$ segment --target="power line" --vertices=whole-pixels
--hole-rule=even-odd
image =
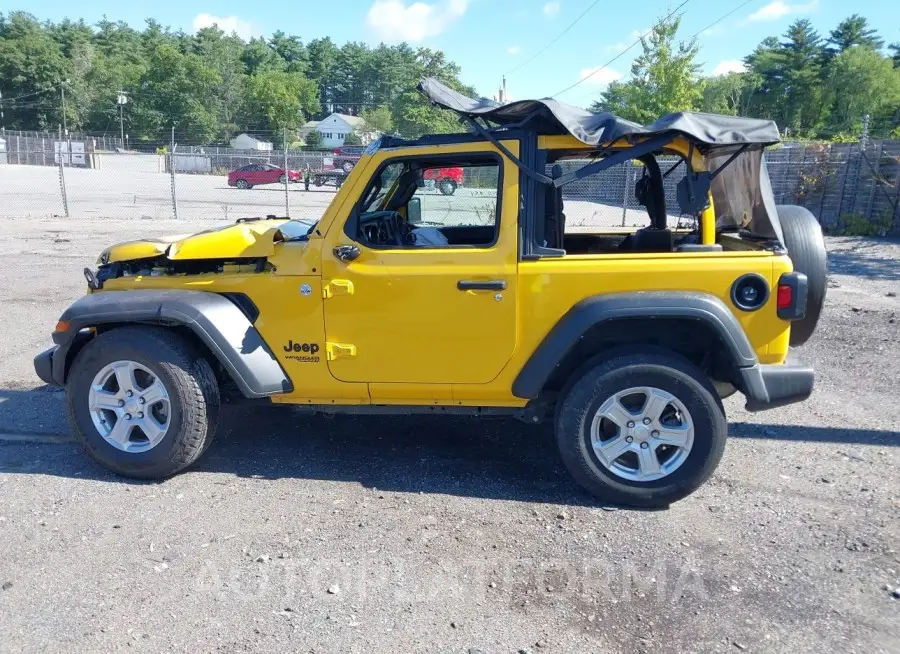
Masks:
[[[652,30],[652,28],[637,38],[632,44],[628,46],[607,62],[589,74],[575,82],[575,83],[551,95],[550,97],[555,97],[570,90],[583,83],[616,61],[644,39]],[[683,2],[665,17],[659,24],[665,23],[691,0],[683,0]]]
[[[708,25],[699,30],[690,37],[689,40],[695,38],[704,32],[710,29],[744,7],[757,0],[746,0]]]
[[[48,92],[55,90],[56,86],[41,90],[11,98],[7,98],[3,100],[4,105],[25,98]]]
[[[736,6],[725,14],[721,16],[711,23],[702,28],[689,37],[688,41],[692,40],[703,33],[712,28],[731,16],[738,11],[757,0],[745,0],[745,1]],[[637,44],[632,44],[626,51],[632,47]],[[599,69],[594,72],[599,72]]]
[[[566,28],[545,46],[529,59],[506,72],[502,75],[507,76],[519,70],[529,64],[536,59],[562,38],[569,31],[589,12],[598,4],[600,0],[595,0]]]

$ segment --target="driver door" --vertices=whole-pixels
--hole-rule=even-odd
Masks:
[[[373,401],[391,384],[485,384],[495,379],[511,358],[517,338],[517,253],[518,171],[514,164],[484,142],[442,146],[437,154],[423,157],[421,148],[376,153],[366,170],[369,181],[345,224],[336,221],[327,233],[323,259],[324,308],[328,367],[334,378],[349,382],[369,382]],[[425,181],[428,171],[453,165],[464,169],[466,183],[449,196]],[[375,212],[393,214],[404,233],[397,236],[383,223],[365,223]],[[352,247],[353,259],[342,260],[334,253]],[[408,185],[410,166],[418,171],[412,186]],[[515,154],[518,150],[517,140],[504,143]]]

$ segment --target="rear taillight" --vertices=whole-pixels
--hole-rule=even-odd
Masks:
[[[805,315],[806,311],[808,288],[808,281],[806,275],[798,272],[790,272],[782,275],[779,280],[776,297],[777,309],[777,314],[779,318],[793,321],[802,319]]]
[[[783,310],[790,309],[793,304],[793,290],[792,286],[785,284],[779,284],[777,292],[777,306],[778,310]]]

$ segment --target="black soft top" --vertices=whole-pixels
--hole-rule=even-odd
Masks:
[[[500,126],[518,126],[545,134],[569,134],[585,144],[593,146],[635,136],[680,135],[695,143],[704,151],[743,146],[760,149],[780,141],[779,130],[773,121],[694,112],[679,112],[666,115],[646,126],[620,118],[610,113],[595,113],[548,98],[537,100],[524,100],[503,104],[485,98],[475,99],[464,96],[433,78],[424,78],[418,88],[436,105],[472,119],[480,118]]]

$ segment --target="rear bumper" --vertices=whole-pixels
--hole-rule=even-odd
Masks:
[[[783,364],[763,365],[759,364],[741,370],[744,394],[747,400],[746,409],[750,411],[760,411],[779,407],[806,400],[811,395],[814,384],[814,372],[812,367],[790,356]]]

